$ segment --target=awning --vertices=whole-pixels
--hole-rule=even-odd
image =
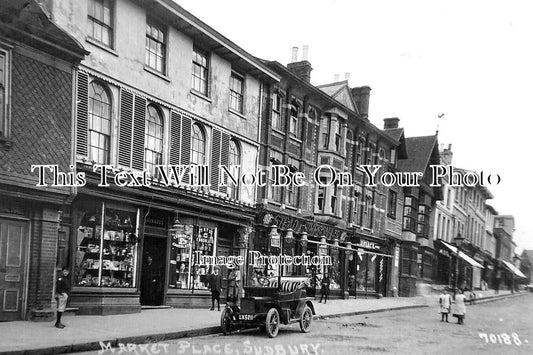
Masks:
[[[506,267],[517,276],[521,278],[527,278],[522,272],[511,263],[504,260],[501,260]]]
[[[483,269],[484,267],[476,261],[467,255],[463,252],[458,252],[457,247],[456,247],[441,240],[439,241],[446,247],[454,254],[458,254],[460,258],[469,263],[471,266]]]

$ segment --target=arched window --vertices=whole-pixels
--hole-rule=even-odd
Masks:
[[[148,105],[146,113],[145,138],[145,168],[149,171],[152,176],[155,176],[157,171],[156,166],[162,164],[163,148],[163,117],[159,110],[153,105]]]
[[[274,92],[272,96],[272,127],[281,131],[283,128],[281,111],[282,109],[282,98],[278,92]]]
[[[289,131],[290,134],[298,138],[300,138],[300,128],[299,115],[300,109],[295,100],[293,100],[291,106],[290,114]]]
[[[90,83],[89,92],[89,160],[99,164],[109,164],[111,129],[111,100],[110,95],[105,87],[96,81]]]
[[[206,159],[206,141],[205,134],[203,129],[200,125],[195,123],[192,127],[192,135],[191,164],[205,165]]]
[[[231,138],[229,145],[229,166],[235,165],[236,166],[241,166],[241,151],[239,145],[237,141]],[[233,199],[238,199],[239,185],[232,184],[231,180],[228,180],[228,184],[227,191],[228,196]]]
[[[356,164],[358,165],[362,165],[363,163],[363,154],[366,142],[366,141],[364,137],[360,137],[357,143],[356,152]]]

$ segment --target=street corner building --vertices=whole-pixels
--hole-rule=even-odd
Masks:
[[[272,58],[258,59],[171,0],[10,1],[0,3],[0,307],[0,320],[47,319],[53,316],[56,271],[66,266],[70,271],[71,292],[67,311],[98,315],[140,312],[143,307],[207,307],[210,303],[209,277],[213,266],[197,262],[205,257],[240,257],[246,262],[239,264],[243,285],[254,285],[260,277],[304,275],[311,280],[308,294],[314,296],[325,273],[330,273],[331,297],[348,298],[418,295],[438,284],[482,287],[484,279],[492,286],[515,280],[512,271],[512,219],[502,217],[501,228],[488,227],[498,213],[484,204],[490,193],[482,186],[466,189],[447,186],[431,187],[431,168],[452,152],[439,151],[438,136],[406,137],[397,117],[385,118],[383,129],[369,122],[370,86],[349,87],[348,76],[320,86],[312,86],[309,47],[293,48],[292,62],[285,66]],[[288,167],[290,174],[303,173],[307,179],[304,185],[277,186],[270,178],[264,186],[231,181],[218,174],[218,166],[238,166],[241,174],[253,174],[279,164]],[[379,165],[378,177],[385,173],[425,173],[419,187],[368,185],[361,165]],[[249,263],[250,251],[268,255],[328,257],[329,265],[268,265]],[[166,183],[157,166],[208,166],[209,184],[199,186],[200,176],[186,174],[180,187]],[[101,168],[105,164],[109,181],[118,176],[126,180],[145,173],[149,183],[138,186],[101,185]],[[329,166],[318,174],[319,183],[343,174],[354,179],[346,186],[337,180],[328,186],[314,182],[313,173],[319,166]],[[31,165],[57,165],[57,175],[46,169],[44,186],[38,186],[38,173]],[[459,232],[467,238],[460,255],[451,242]],[[230,270],[221,264],[223,299]],[[83,174],[83,184],[76,181],[77,174]]]

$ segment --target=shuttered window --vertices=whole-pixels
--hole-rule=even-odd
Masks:
[[[134,116],[133,137],[132,160],[132,168],[140,170],[144,169],[144,147],[146,114],[146,99],[136,95],[134,105]]]
[[[169,163],[172,165],[176,165],[180,163],[181,138],[181,122],[182,118],[180,114],[172,110],[171,116],[170,129],[170,146]]]
[[[229,143],[229,156],[228,167],[231,167],[232,165],[239,166],[241,165],[241,152],[240,147],[238,143],[235,139],[231,139]],[[237,184],[233,184],[232,181],[228,181],[228,185],[227,192],[228,196],[233,199],[238,199],[239,191],[239,181],[237,177]]]
[[[109,164],[109,160],[111,139],[111,101],[110,96],[106,88],[100,83],[93,81],[89,86],[89,160],[99,164]]]
[[[132,92],[125,90],[121,90],[120,111],[119,134],[118,157],[118,164],[131,168],[132,133],[133,125],[133,106],[134,96]]]
[[[219,179],[218,167],[220,164],[221,133],[218,129],[214,129],[212,134],[211,151],[211,163],[210,170],[211,190],[219,191],[219,183],[223,183]]]
[[[162,165],[163,149],[163,116],[155,105],[148,105],[146,113],[147,113],[145,131],[145,169],[153,176],[157,176],[157,165]]]

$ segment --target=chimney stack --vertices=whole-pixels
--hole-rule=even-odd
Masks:
[[[350,73],[348,72],[346,72],[345,75],[345,80],[348,81],[349,81],[350,77]]]
[[[293,63],[297,62],[298,58],[297,60],[299,48],[297,47],[292,47],[292,54],[291,63]]]
[[[334,74],[334,82],[338,82],[340,79],[340,74]]]
[[[313,69],[310,63],[307,59],[309,50],[309,46],[304,44],[302,54],[302,60],[298,62],[298,47],[292,47],[292,62],[287,65],[287,68],[298,76],[305,81],[309,83],[310,81],[310,74]]]
[[[368,119],[369,105],[369,99],[371,88],[368,86],[363,86],[361,87],[357,87],[351,89],[352,96],[355,102],[358,109],[359,113],[363,118]]]
[[[449,143],[448,148],[441,149],[440,152],[440,163],[444,165],[450,165],[452,164],[453,154],[452,149],[451,151],[452,145],[450,144]]]
[[[384,129],[394,129],[399,127],[399,118],[397,117],[390,117],[392,118],[387,118],[383,119],[384,123]]]

